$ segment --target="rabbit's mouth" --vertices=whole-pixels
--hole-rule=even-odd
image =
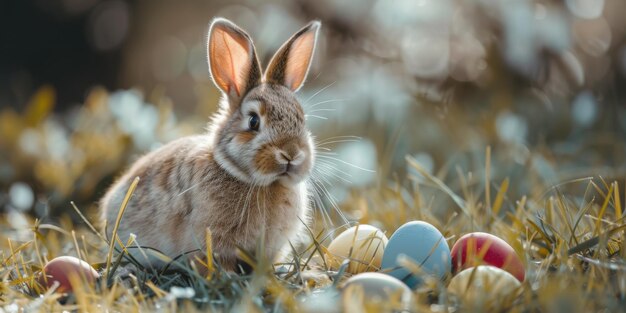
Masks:
[[[284,165],[282,171],[276,174],[276,179],[285,183],[292,184],[296,184],[300,182],[306,178],[306,173],[305,169],[301,166],[288,165]]]
[[[294,166],[287,164],[283,166],[281,166],[285,169],[277,175],[279,179],[282,178],[296,178],[293,176],[297,176],[295,172],[296,172],[296,170]]]
[[[289,176],[290,172],[297,170],[296,166],[295,166],[290,162],[285,163],[287,164],[280,164],[279,166],[281,169],[281,174],[280,172],[279,176]]]

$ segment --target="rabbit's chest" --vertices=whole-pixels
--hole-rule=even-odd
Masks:
[[[307,206],[308,202],[308,198],[305,185],[303,183],[289,188],[278,188],[277,192],[280,196],[276,198],[273,204],[273,210],[268,211],[268,218],[265,224],[266,244],[269,253],[278,254],[280,249],[285,247],[289,241],[295,246],[299,236],[308,220]]]
[[[275,194],[277,195],[270,204],[271,208],[267,211],[268,215],[268,219],[266,221],[266,231],[270,232],[274,230],[283,231],[287,231],[295,224],[301,224],[300,219],[305,210],[306,202],[306,190],[299,185],[297,185],[289,188],[280,186],[275,188]]]
[[[260,190],[255,194],[249,195],[256,198],[253,202],[242,198],[242,203],[248,203],[247,207],[243,206],[239,207],[239,221],[235,231],[238,243],[250,249],[254,249],[257,245],[257,241],[264,236],[266,249],[271,254],[277,254],[280,249],[289,241],[296,237],[299,230],[303,228],[307,219],[306,212],[306,206],[307,200],[306,189],[299,185],[288,187],[277,185],[268,188],[264,190]]]

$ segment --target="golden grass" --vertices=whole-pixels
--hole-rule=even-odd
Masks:
[[[143,312],[147,311],[180,312],[207,311],[303,311],[311,307],[307,299],[324,302],[332,307],[375,312],[382,307],[355,290],[343,298],[338,296],[345,280],[351,275],[345,271],[351,262],[371,266],[371,260],[345,260],[336,272],[329,268],[327,247],[334,235],[358,223],[376,225],[389,236],[401,225],[412,220],[424,220],[441,230],[450,247],[461,235],[475,231],[484,231],[498,236],[511,244],[525,265],[527,278],[517,296],[508,297],[474,307],[447,291],[448,276],[444,281],[429,279],[413,293],[416,300],[413,312],[472,311],[508,312],[539,312],[560,310],[570,312],[619,311],[626,306],[626,252],[623,248],[626,225],[623,205],[624,183],[617,175],[608,180],[598,175],[591,177],[573,177],[558,183],[544,183],[529,161],[521,166],[528,175],[502,174],[501,162],[508,157],[506,149],[488,146],[471,166],[461,167],[452,157],[435,173],[430,173],[412,156],[404,157],[411,173],[418,177],[399,178],[388,171],[391,156],[380,161],[383,167],[375,184],[351,191],[339,207],[352,221],[348,224],[328,225],[317,215],[314,225],[305,229],[311,243],[297,252],[289,263],[273,264],[262,258],[255,258],[264,248],[260,244],[257,251],[239,251],[239,256],[256,270],[251,274],[238,275],[224,271],[213,259],[211,245],[190,264],[160,256],[173,267],[163,270],[142,267],[129,251],[133,242],[122,243],[115,234],[125,206],[120,209],[110,242],[94,225],[94,206],[79,207],[72,202],[60,205],[74,213],[75,221],[63,215],[57,220],[39,220],[14,210],[3,213],[0,218],[0,312],[28,311]],[[24,156],[17,151],[11,161],[43,189],[42,193],[85,198],[85,194],[97,195],[98,184],[128,161],[129,141],[116,128],[92,129],[87,126],[112,124],[106,108],[106,92],[97,89],[88,98],[71,143],[87,154],[87,161],[74,166],[72,159],[64,163]],[[104,274],[96,286],[86,286],[81,279],[73,279],[77,290],[69,298],[40,286],[37,277],[46,261],[61,255],[74,255],[82,258]],[[12,113],[0,113],[5,136],[0,139],[0,149],[14,148],[21,132],[30,127],[37,127],[49,112],[50,91],[44,89],[35,95],[29,110],[22,117]],[[56,173],[72,173],[39,179],[27,165],[30,161]],[[421,273],[420,265],[403,258],[401,264],[416,273]],[[383,310],[397,308],[399,304],[392,301],[382,304]],[[203,235],[209,244],[213,235],[208,231]],[[525,194],[519,194],[522,185],[530,185]],[[139,252],[159,255],[145,247]],[[131,186],[124,203],[132,196]],[[204,274],[195,265],[208,269]]]
[[[8,224],[4,215],[2,226],[8,237],[2,247],[0,306],[7,310],[15,306],[46,311],[74,310],[92,312],[107,308],[112,311],[142,311],[160,308],[169,311],[200,310],[218,310],[232,308],[244,308],[249,311],[297,311],[303,299],[321,289],[338,287],[349,276],[345,271],[347,261],[338,272],[327,271],[323,265],[328,239],[323,237],[332,229],[317,231],[310,246],[296,255],[287,272],[277,270],[265,260],[256,260],[249,252],[241,251],[240,257],[253,265],[256,273],[249,275],[236,275],[224,272],[212,261],[210,244],[207,249],[207,260],[196,260],[210,269],[205,277],[192,268],[172,272],[152,273],[147,269],[124,277],[116,276],[117,264],[130,264],[122,251],[114,252],[113,242],[102,242],[103,236],[94,232],[92,225],[70,229],[32,222],[33,240],[18,242],[11,239],[13,233],[21,231]],[[447,220],[435,217],[427,206],[401,196],[402,192],[389,192],[398,187],[406,191],[406,184],[383,188],[377,192],[370,190],[354,193],[354,202],[372,203],[377,206],[364,204],[368,222],[378,221],[389,234],[405,220],[420,219],[430,222],[443,232],[450,245],[465,232],[478,230],[492,232],[510,243],[526,263],[527,277],[518,296],[482,304],[484,309],[491,311],[521,312],[550,310],[564,303],[578,310],[593,311],[606,308],[610,311],[623,307],[626,291],[626,266],[622,245],[625,225],[622,213],[618,182],[607,183],[600,179],[578,181],[577,184],[587,184],[588,194],[577,203],[555,187],[545,200],[521,198],[516,204],[504,205],[508,180],[501,182],[490,210],[479,202],[472,205],[435,177],[424,172],[427,182],[412,194],[413,199],[425,196],[418,193],[431,183],[432,188],[439,189],[439,196],[452,197],[454,205],[466,205],[465,210],[458,209],[461,214],[450,214]],[[61,305],[59,295],[40,287],[35,279],[46,257],[70,254],[89,260],[106,260],[100,271],[106,273],[98,286],[86,286],[77,276],[74,280],[76,292]],[[416,290],[416,311],[437,311],[443,308],[464,310],[464,304],[452,294],[445,292],[446,281],[427,280],[426,284]],[[368,298],[357,293],[332,300],[346,307],[361,301],[358,307],[381,309],[379,304],[368,304]],[[332,278],[328,283],[317,284],[305,275],[313,257],[318,259],[317,269]],[[401,260],[407,268],[420,273],[419,266],[408,260]],[[404,211],[402,219],[391,218],[401,205]],[[189,288],[191,296],[175,290],[174,286]],[[531,208],[528,204],[531,199],[533,203],[545,202],[545,207]],[[395,199],[396,207],[381,205]],[[368,265],[370,260],[355,260]],[[210,242],[211,235],[208,231],[205,238]]]

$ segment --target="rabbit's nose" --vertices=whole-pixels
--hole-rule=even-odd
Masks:
[[[290,155],[283,151],[281,151],[280,154],[281,158],[285,161],[289,162],[292,161],[292,157]]]
[[[276,155],[277,161],[279,165],[279,171],[282,173],[287,173],[292,167],[292,160],[291,156],[283,151],[277,151]]]
[[[276,156],[277,162],[282,165],[287,165],[288,168],[290,164],[291,165],[297,165],[301,164],[304,158],[304,154],[300,149],[293,151],[293,153],[290,153],[286,151],[282,150],[277,151]]]

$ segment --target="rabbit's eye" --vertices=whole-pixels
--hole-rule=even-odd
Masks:
[[[260,122],[260,117],[255,113],[250,113],[249,122],[249,129],[254,131],[258,131],[259,130]]]

